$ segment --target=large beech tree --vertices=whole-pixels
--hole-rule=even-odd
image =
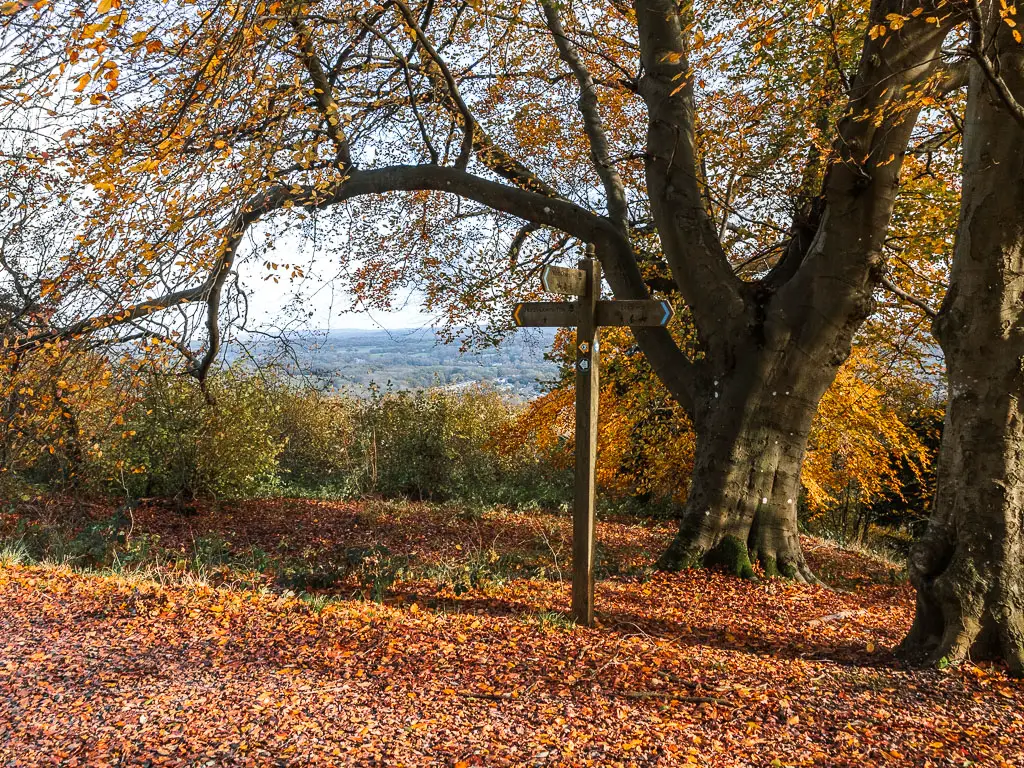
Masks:
[[[949,289],[934,322],[934,332],[946,356],[949,382],[948,408],[940,452],[935,506],[926,535],[913,546],[909,573],[917,592],[917,614],[902,649],[910,655],[924,655],[937,663],[955,663],[967,659],[1003,658],[1017,674],[1024,674],[1024,340],[1024,217],[1024,55],[1011,6],[994,2],[974,5],[972,16],[970,80],[963,136],[963,185],[958,234]]]
[[[909,140],[920,113],[960,81],[943,63],[942,43],[967,12],[946,0],[875,0],[869,4],[710,4],[656,0],[581,2],[455,1],[172,3],[107,0],[66,15],[55,5],[4,4],[7,29],[20,40],[64,34],[52,90],[95,112],[63,132],[59,171],[84,183],[81,232],[58,273],[28,288],[49,311],[31,313],[35,323],[7,343],[12,358],[68,337],[138,330],[179,348],[202,380],[217,358],[238,264],[255,252],[249,238],[291,218],[324,227],[327,215],[347,216],[349,250],[363,238],[384,246],[359,250],[355,287],[369,292],[401,274],[418,273],[430,302],[464,310],[502,303],[487,293],[492,283],[525,284],[539,265],[584,242],[595,246],[614,296],[628,300],[667,290],[684,302],[697,334],[696,352],[681,347],[667,330],[635,329],[634,334],[655,372],[691,416],[697,435],[693,476],[679,533],[660,563],[671,569],[727,556],[743,571],[748,557],[771,572],[811,581],[797,538],[796,505],[811,419],[886,278],[886,237]],[[727,54],[739,58],[750,77],[729,82],[720,65]],[[13,68],[8,92],[27,91],[35,69]],[[199,327],[207,336],[199,352],[181,342]],[[471,257],[455,266],[441,251],[452,248]],[[698,96],[714,91],[725,101],[716,107]],[[753,106],[756,90],[779,92]]]

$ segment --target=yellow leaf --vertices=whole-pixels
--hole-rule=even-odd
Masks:
[[[74,92],[79,93],[83,92],[87,85],[88,85],[92,78],[90,73],[85,73],[79,78],[77,86],[73,90]]]
[[[147,160],[144,160],[129,168],[130,171],[137,172],[135,171],[142,172],[154,170],[159,167],[159,161],[155,159],[151,159]]]
[[[899,30],[904,24],[907,18],[899,14],[889,13],[886,18],[889,23],[890,28],[894,30]]]
[[[113,5],[113,0],[100,0],[97,8],[97,12],[102,15],[108,13],[112,9]]]
[[[109,25],[109,19],[103,23],[89,24],[83,27],[81,35],[83,39],[90,39],[96,36],[100,32],[104,31]]]

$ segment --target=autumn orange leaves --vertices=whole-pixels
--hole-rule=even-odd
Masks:
[[[549,606],[567,607],[567,587],[558,581],[515,579],[453,597],[429,580],[402,582],[386,604],[339,600],[322,607],[286,595],[207,586],[168,575],[163,584],[134,577],[76,573],[63,567],[0,565],[0,591],[7,611],[0,643],[0,712],[6,760],[13,766],[37,766],[41,753],[72,766],[150,761],[155,766],[189,765],[201,760],[227,765],[485,766],[510,765],[587,766],[787,764],[916,766],[969,763],[1007,767],[1020,761],[1022,687],[988,665],[925,674],[900,667],[887,650],[902,633],[913,609],[906,585],[888,585],[886,564],[808,540],[805,545],[815,569],[857,589],[846,592],[775,582],[759,586],[701,570],[643,580],[613,577],[600,583],[601,627],[589,631],[553,621]],[[314,518],[345,544],[374,518],[366,509],[256,504],[235,512],[233,529],[254,542],[281,530],[309,533]],[[523,536],[536,525],[561,527],[553,546],[567,547],[564,519],[497,515],[480,521],[520,553],[544,541]],[[671,528],[606,522],[598,535],[615,552],[659,548],[672,534]],[[403,539],[429,559],[450,550],[454,541],[473,547],[473,524],[466,523]],[[395,513],[418,535],[443,522],[422,506]],[[198,538],[222,520],[205,510],[190,522]],[[399,548],[395,527],[384,525],[369,535]],[[138,534],[163,519],[141,511]],[[162,527],[167,540],[190,535]]]

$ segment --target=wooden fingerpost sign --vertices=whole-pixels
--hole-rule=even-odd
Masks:
[[[599,363],[598,330],[599,326],[665,326],[674,314],[669,302],[652,300],[628,301],[600,301],[601,263],[588,255],[576,269],[552,266],[546,267],[542,274],[542,287],[546,292],[577,297],[573,302],[527,302],[516,305],[513,315],[516,326],[543,327],[576,327],[575,454],[575,486],[573,524],[573,558],[572,615],[577,623],[590,626],[594,618],[594,590],[593,569],[595,546],[595,480],[599,399]]]

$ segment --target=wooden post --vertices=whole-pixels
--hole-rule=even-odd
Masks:
[[[516,304],[512,318],[517,326],[540,327],[561,327],[576,326],[576,358],[575,489],[573,519],[573,560],[572,615],[578,624],[591,626],[594,618],[595,495],[599,386],[598,327],[604,325],[637,327],[666,326],[674,314],[668,301],[645,300],[600,301],[601,265],[595,258],[592,246],[588,246],[587,258],[579,262],[579,270],[550,265],[544,269],[541,281],[544,292],[577,297],[575,302],[528,302]]]
[[[594,257],[579,261],[579,269],[586,273],[586,289],[577,302],[578,312],[576,342],[575,490],[573,524],[573,558],[572,615],[577,623],[591,627],[594,618],[595,490],[599,391],[599,362],[597,310],[601,284],[601,265]]]

